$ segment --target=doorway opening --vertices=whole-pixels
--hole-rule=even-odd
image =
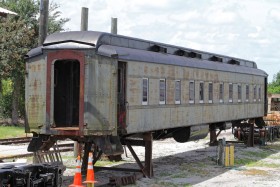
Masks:
[[[118,103],[117,107],[118,123],[118,129],[122,132],[126,127],[126,89],[126,63],[124,62],[118,62]]]
[[[55,127],[79,127],[79,100],[80,94],[79,96],[80,90],[80,64],[78,60],[71,60],[57,60],[54,64],[54,82],[53,80],[54,89],[53,106],[54,106],[53,110],[54,124]]]

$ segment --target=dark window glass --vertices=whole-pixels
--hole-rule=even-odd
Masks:
[[[180,104],[181,100],[181,81],[180,80],[176,80],[175,83],[175,102],[176,104]]]
[[[165,104],[166,94],[166,86],[165,79],[161,79],[160,81],[160,85],[158,86],[160,86],[160,90],[159,95],[160,93],[159,97],[160,95],[160,104]]]
[[[190,103],[194,103],[195,95],[195,86],[194,81],[190,81],[192,82],[189,82],[189,101]]]
[[[148,102],[148,79],[147,78],[143,78],[143,82],[142,83],[143,87],[142,100],[142,104],[147,104]]]

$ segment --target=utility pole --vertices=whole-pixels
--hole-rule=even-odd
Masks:
[[[82,7],[81,16],[81,31],[87,31],[88,29],[88,8],[84,7]]]
[[[48,16],[49,4],[49,0],[41,0],[40,3],[40,11],[39,28],[39,33],[38,46],[41,46],[43,43],[47,35],[48,27]]]
[[[113,34],[117,34],[117,18],[111,18],[111,33]]]
[[[81,26],[80,30],[83,31],[87,31],[88,29],[88,8],[84,7],[82,7],[81,12]],[[74,157],[77,157],[81,151],[80,150],[81,146],[76,140],[74,143]],[[87,158],[88,155],[87,154],[83,154],[85,155],[83,156]],[[84,165],[84,161],[83,160],[83,165]],[[84,160],[85,158],[82,159]]]

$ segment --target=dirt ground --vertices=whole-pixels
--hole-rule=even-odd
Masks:
[[[209,145],[209,136],[196,142],[178,143],[171,138],[160,141],[154,141],[153,146],[153,155],[154,177],[150,179],[148,178],[142,178],[129,187],[147,187],[176,186],[180,187],[193,186],[197,187],[208,186],[226,187],[269,186],[280,186],[280,140],[270,143],[265,146],[257,146],[250,148],[242,144],[235,144],[235,163],[234,167],[228,167],[218,166],[216,162],[217,158],[217,146],[211,147]],[[74,172],[74,167],[75,163],[73,157],[64,161],[68,169],[64,173],[65,177],[64,184],[66,186],[72,183]],[[111,176],[120,176],[121,174],[117,172],[107,171],[101,171],[95,173],[98,183],[94,186],[102,186],[102,184],[109,182],[108,178]],[[122,162],[116,162],[114,167],[126,167],[138,169],[137,165],[128,150],[128,157],[124,156]],[[142,162],[144,159],[144,147],[133,147],[138,156]],[[220,138],[224,137],[228,140],[233,140],[230,129],[226,132],[221,133]]]

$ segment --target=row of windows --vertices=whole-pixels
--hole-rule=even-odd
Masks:
[[[160,79],[159,82],[159,104],[166,104],[166,79]],[[142,86],[143,90],[142,95],[142,105],[147,105],[148,103],[149,85],[149,79],[147,78],[143,78]],[[181,104],[181,80],[175,80],[175,88],[174,90],[175,94],[174,101],[175,99],[175,104]],[[195,101],[195,81],[189,81],[189,103],[194,103]],[[256,100],[261,101],[261,87],[256,85],[253,85],[253,101],[255,102],[258,101]],[[204,103],[204,95],[205,90],[204,86],[205,82],[201,81],[199,83],[199,103]],[[213,84],[212,82],[208,82],[208,101],[209,103],[213,103]],[[224,102],[224,83],[219,83],[219,90],[218,94],[219,94],[218,98],[220,103]],[[228,88],[228,100],[231,104],[233,101],[233,83],[229,83]],[[238,102],[242,102],[242,88],[241,84],[237,84],[237,96]],[[245,102],[249,102],[249,86],[251,85],[246,84],[245,87]],[[258,99],[257,96],[257,88],[258,90]]]

